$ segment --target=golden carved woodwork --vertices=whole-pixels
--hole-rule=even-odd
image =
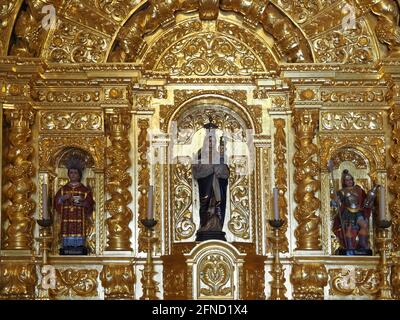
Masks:
[[[382,112],[376,112],[372,111],[368,112],[355,112],[351,111],[347,112],[342,112],[337,111],[333,112],[321,112],[321,130],[334,131],[348,131],[355,130],[372,131],[383,130],[383,121]]]
[[[328,103],[336,104],[343,103],[368,103],[385,102],[385,93],[383,89],[371,90],[366,91],[365,90],[349,91],[333,90],[335,91],[330,91],[321,90],[321,101]],[[372,120],[377,118],[377,112],[371,112],[364,115],[364,118],[367,117],[367,119],[372,116]],[[344,112],[338,114],[347,114],[351,117],[352,113],[349,112],[345,113]],[[362,117],[362,114],[356,113],[353,117],[355,116]]]
[[[56,164],[57,155],[62,152],[67,148],[71,148],[82,149],[93,157],[95,168],[102,171],[105,165],[104,163],[105,145],[106,143],[104,137],[98,136],[70,135],[65,134],[61,135],[42,135],[39,139],[39,167],[48,171],[53,171]]]
[[[392,219],[392,236],[393,250],[397,252],[400,248],[400,185],[398,181],[400,181],[400,114],[400,110],[398,106],[394,105],[390,110],[389,119],[392,129],[392,145],[389,150],[390,155],[393,163],[389,166],[387,171],[388,179],[388,188],[393,197],[389,204],[389,208]]]
[[[139,210],[138,215],[138,222],[146,218],[147,211],[148,205],[148,194],[150,183],[150,173],[149,162],[147,158],[147,154],[150,144],[147,137],[150,124],[148,119],[138,119],[138,125],[139,129],[138,142],[137,150],[139,155],[138,166],[139,170],[138,175],[138,189],[139,193],[138,206]],[[145,227],[140,223],[138,224],[139,230],[139,251],[147,252],[146,244],[143,238],[145,234]]]
[[[350,162],[354,164],[356,168],[365,169],[369,168],[368,167],[368,163],[366,158],[356,150],[351,148],[347,148],[345,147],[339,149],[335,151],[331,158],[333,160],[334,168],[337,169],[342,162],[346,161]]]
[[[240,299],[247,300],[265,300],[265,274],[264,267],[265,259],[264,257],[250,254],[246,256],[245,261],[243,267],[243,286],[241,290],[242,295]]]
[[[333,154],[338,150],[343,148],[354,149],[356,153],[363,155],[368,160],[370,171],[369,175],[374,180],[376,180],[376,170],[384,169],[386,165],[386,150],[385,139],[383,135],[377,135],[348,134],[344,135],[328,135],[320,136],[320,158],[321,164],[327,164],[327,161],[332,158]]]
[[[155,49],[162,56],[156,61],[145,61],[146,65],[156,71],[167,72],[172,76],[203,76],[248,75],[254,72],[259,72],[268,70],[276,65],[275,60],[267,48],[262,48],[264,47],[256,37],[242,28],[228,22],[219,20],[212,31],[210,27],[203,24],[203,30],[195,30],[200,28],[195,22],[192,23],[184,21],[182,26],[178,25],[179,31],[179,40],[175,39],[171,39],[171,35],[177,35],[173,28],[168,35],[159,40]],[[255,55],[247,43],[253,44],[252,48],[260,48],[259,56]],[[153,52],[148,52],[149,60],[154,60],[157,56]],[[193,25],[195,29],[181,30],[192,26]],[[193,33],[193,35],[182,37],[183,35]],[[169,41],[174,41],[172,46]],[[154,67],[149,64],[155,63]],[[259,46],[254,46],[255,42]],[[162,48],[166,50],[161,52]]]
[[[383,0],[377,1],[366,0],[362,1],[371,5],[371,12],[376,15],[378,20],[375,27],[375,31],[376,35],[380,42],[388,46],[389,52],[389,57],[394,58],[398,58],[400,54],[400,41],[399,37],[400,33],[400,28],[398,24],[399,20],[399,8],[394,0]]]
[[[79,131],[100,132],[104,131],[103,124],[103,116],[102,112],[57,112],[52,111],[48,112],[40,112],[40,129],[42,132],[49,131],[53,132],[55,131],[59,131],[63,132],[68,131],[76,132]]]
[[[188,282],[187,281],[187,268],[185,259],[182,253],[162,256],[163,266],[163,281],[164,299],[169,300],[182,300],[186,299],[188,294],[187,289]]]
[[[34,299],[35,295],[35,287],[37,283],[38,278],[37,277],[35,264],[4,263],[0,265],[0,299]]]
[[[5,249],[31,249],[33,238],[33,233],[34,221],[32,215],[36,206],[35,201],[31,198],[31,194],[36,191],[35,186],[32,180],[35,170],[32,162],[33,148],[31,137],[31,127],[34,121],[34,112],[29,104],[5,111],[6,117],[10,125],[8,137],[10,146],[7,155],[8,165],[5,170],[5,175],[10,182],[5,186],[5,194],[9,202],[5,210],[9,223],[6,232]]]
[[[23,0],[2,0],[0,3],[0,18],[2,22],[0,29],[0,37],[4,40],[0,42],[0,56],[4,56],[8,54],[7,53],[9,41],[16,17],[18,13],[18,9],[20,5]]]
[[[285,127],[286,123],[284,119],[274,119],[274,126],[276,129],[274,136],[274,152],[275,160],[274,158],[275,168],[275,186],[279,191],[278,201],[279,215],[281,220],[282,218],[285,222],[283,226],[279,230],[280,235],[279,250],[281,252],[288,252],[288,240],[285,234],[286,234],[288,223],[288,206],[287,201],[285,195],[287,191],[287,172],[286,168],[287,166],[286,155],[287,151]]]
[[[49,293],[50,297],[54,298],[62,296],[75,297],[73,296],[82,297],[93,297],[98,296],[98,284],[97,280],[99,272],[94,269],[73,269],[69,268],[64,270],[56,269],[56,285],[55,289],[49,289]]]
[[[39,89],[36,91],[32,91],[31,95],[35,101],[53,103],[51,104],[61,103],[59,104],[72,103],[94,103],[100,101],[100,91],[96,90],[87,91],[65,90],[60,91],[54,90],[49,91],[45,89]]]
[[[217,253],[212,253],[207,255],[201,260],[199,262],[199,288],[200,286],[199,297],[206,298],[225,298],[233,296],[233,269],[228,259],[224,255]]]
[[[239,115],[241,119],[245,122],[246,129],[254,128],[257,134],[262,131],[262,108],[259,106],[248,106],[247,103],[246,91],[238,90],[175,90],[174,95],[175,99],[173,107],[165,105],[160,106],[160,127],[166,133],[171,120],[175,120],[180,118],[182,113],[186,113],[189,108],[199,105],[218,105],[222,107],[226,110],[232,110],[233,113]],[[246,114],[243,109],[251,116],[251,122]],[[180,110],[174,116],[174,111],[178,109]],[[232,104],[231,99],[236,103]],[[237,103],[241,106],[239,107],[235,104]],[[179,109],[180,108],[183,104],[183,108]]]
[[[231,205],[230,210],[230,218],[228,222],[228,229],[237,237],[246,240],[251,238],[251,217],[249,214],[251,206],[255,205],[251,203],[250,192],[250,187],[253,176],[250,174],[240,174],[245,171],[249,166],[248,161],[245,156],[241,157],[236,156],[231,160],[229,162],[230,172],[229,181],[230,201]]]
[[[112,264],[114,265],[104,265],[102,270],[100,274],[100,278],[103,288],[104,286],[105,300],[109,299],[113,300],[118,299],[134,299],[134,289],[136,278],[132,265]]]
[[[349,269],[348,268],[344,269],[340,268],[340,269],[329,269],[329,287],[330,285],[329,294],[332,295],[347,296],[374,295],[378,292],[381,279],[379,272],[375,269],[365,269],[361,268]]]
[[[106,190],[109,194],[109,198],[105,203],[105,208],[110,215],[106,220],[108,235],[107,234],[108,244],[106,250],[113,251],[117,251],[132,250],[130,239],[132,233],[129,224],[133,216],[132,212],[128,205],[132,200],[132,196],[129,188],[132,183],[132,179],[128,171],[131,165],[129,154],[131,146],[128,136],[131,123],[131,115],[128,110],[122,109],[121,110],[115,109],[114,113],[108,114],[106,120],[107,122],[108,134],[111,144],[106,150],[106,155],[108,160],[108,164],[106,168]]]
[[[400,298],[400,270],[399,259],[397,259],[397,263],[395,263],[392,265],[391,272],[391,284],[393,288],[393,295],[395,299],[399,300]]]
[[[192,187],[192,173],[191,169],[192,159],[189,157],[177,157],[177,163],[173,165],[172,174],[173,196],[172,203],[172,214],[174,218],[174,240],[180,240],[187,239],[193,236],[196,230],[196,226],[193,220],[193,215],[192,196],[193,192]]]
[[[296,133],[295,146],[297,150],[294,155],[293,162],[295,166],[294,180],[297,185],[294,198],[298,205],[295,210],[294,215],[298,223],[295,234],[297,249],[304,250],[321,250],[320,235],[320,217],[315,214],[320,206],[320,200],[316,197],[316,193],[320,189],[319,170],[319,166],[316,160],[318,153],[318,147],[313,142],[318,124],[318,111],[314,110],[296,110],[294,114],[293,125]]]
[[[328,274],[324,264],[318,263],[306,263],[302,264],[294,263],[290,277],[290,279],[294,290],[293,294],[293,298],[297,300],[322,300],[324,297],[324,288],[328,283]]]

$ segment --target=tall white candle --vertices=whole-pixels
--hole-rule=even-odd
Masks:
[[[379,208],[379,220],[385,220],[386,213],[385,212],[385,190],[384,186],[380,186],[379,190],[380,190]]]
[[[154,218],[153,213],[153,186],[150,185],[149,187],[148,196],[148,202],[147,215],[147,219],[151,220],[152,219]]]
[[[48,206],[48,199],[47,184],[44,183],[42,186],[42,218],[45,220],[49,219]]]
[[[279,220],[280,216],[279,212],[278,199],[279,195],[278,192],[279,192],[278,188],[273,188],[273,192],[274,208],[274,218],[275,220]]]

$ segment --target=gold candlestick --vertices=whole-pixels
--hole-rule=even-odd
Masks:
[[[52,219],[42,219],[36,221],[40,227],[39,234],[39,238],[36,240],[39,240],[39,246],[42,253],[42,263],[41,261],[42,266],[41,271],[43,277],[46,274],[42,271],[44,266],[48,264],[48,251],[50,250],[53,237],[52,236],[51,231]],[[49,291],[47,287],[43,287],[43,280],[39,285],[38,295],[36,299],[41,300],[50,300]]]
[[[159,291],[157,285],[159,284],[152,278],[156,273],[154,270],[154,264],[152,254],[153,256],[153,243],[158,239],[155,237],[153,237],[153,228],[157,223],[157,221],[153,219],[144,219],[140,222],[146,227],[146,235],[144,238],[147,244],[147,257],[146,262],[142,271],[142,277],[141,281],[143,294],[140,300],[158,300],[156,293]]]
[[[280,261],[279,252],[279,238],[280,240],[279,228],[284,224],[284,220],[278,219],[268,220],[269,224],[273,227],[274,231],[274,235],[270,237],[272,244],[273,248],[273,261],[271,271],[269,271],[273,278],[270,282],[271,286],[271,294],[268,300],[287,300],[287,297],[285,297],[286,290],[285,285],[284,269]]]
[[[390,255],[390,245],[389,232],[388,228],[391,226],[391,221],[383,220],[378,222],[377,242],[379,250],[380,256],[380,261],[379,265],[381,276],[381,280],[379,292],[376,300],[393,300],[392,293],[392,288],[389,281],[390,271],[391,266],[388,260],[388,256]]]

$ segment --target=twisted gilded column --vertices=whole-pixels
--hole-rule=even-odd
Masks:
[[[34,173],[34,168],[31,159],[33,152],[33,148],[31,140],[31,127],[34,122],[34,112],[30,105],[25,105],[10,109],[5,111],[6,119],[10,123],[9,140],[9,150],[7,156],[8,167],[6,167],[5,174],[9,181],[9,185],[5,186],[6,192],[6,199],[10,200],[6,208],[6,215],[9,221],[9,225],[6,232],[7,237],[5,244],[5,249],[26,250],[31,249],[33,241],[33,231],[34,221],[32,215],[35,209],[35,202],[31,198],[31,194],[36,190],[32,180]]]
[[[128,172],[131,162],[129,158],[129,153],[131,146],[128,138],[131,120],[131,115],[127,109],[115,109],[113,114],[108,114],[106,119],[108,131],[108,136],[112,144],[106,148],[106,156],[108,160],[108,164],[106,170],[106,190],[110,197],[105,203],[105,207],[111,216],[106,219],[108,230],[108,245],[106,250],[111,251],[118,251],[131,250],[131,245],[130,241],[131,235],[129,224],[132,219],[133,215],[128,205],[132,200],[132,196],[129,190],[132,180]]]
[[[295,210],[294,215],[298,223],[295,233],[297,250],[321,250],[320,235],[320,228],[321,218],[315,214],[320,206],[320,200],[314,195],[320,188],[320,181],[318,180],[319,172],[319,166],[316,160],[318,152],[318,147],[312,142],[318,125],[318,110],[311,110],[303,109],[294,111],[293,122],[293,126],[295,130],[295,146],[297,150],[294,155],[293,161],[295,168],[294,180],[297,185],[295,193],[295,200],[298,204]]]

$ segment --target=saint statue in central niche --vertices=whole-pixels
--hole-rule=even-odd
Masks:
[[[223,136],[220,138],[219,151],[217,147],[216,130],[218,126],[210,122],[203,126],[206,130],[206,136],[204,140],[203,145],[195,157],[192,167],[193,178],[197,181],[199,190],[200,204],[199,214],[200,216],[200,227],[196,235],[196,241],[202,241],[214,239],[226,241],[225,234],[222,230],[223,229],[226,207],[227,193],[227,189],[229,177],[229,168],[225,161],[225,145]]]

